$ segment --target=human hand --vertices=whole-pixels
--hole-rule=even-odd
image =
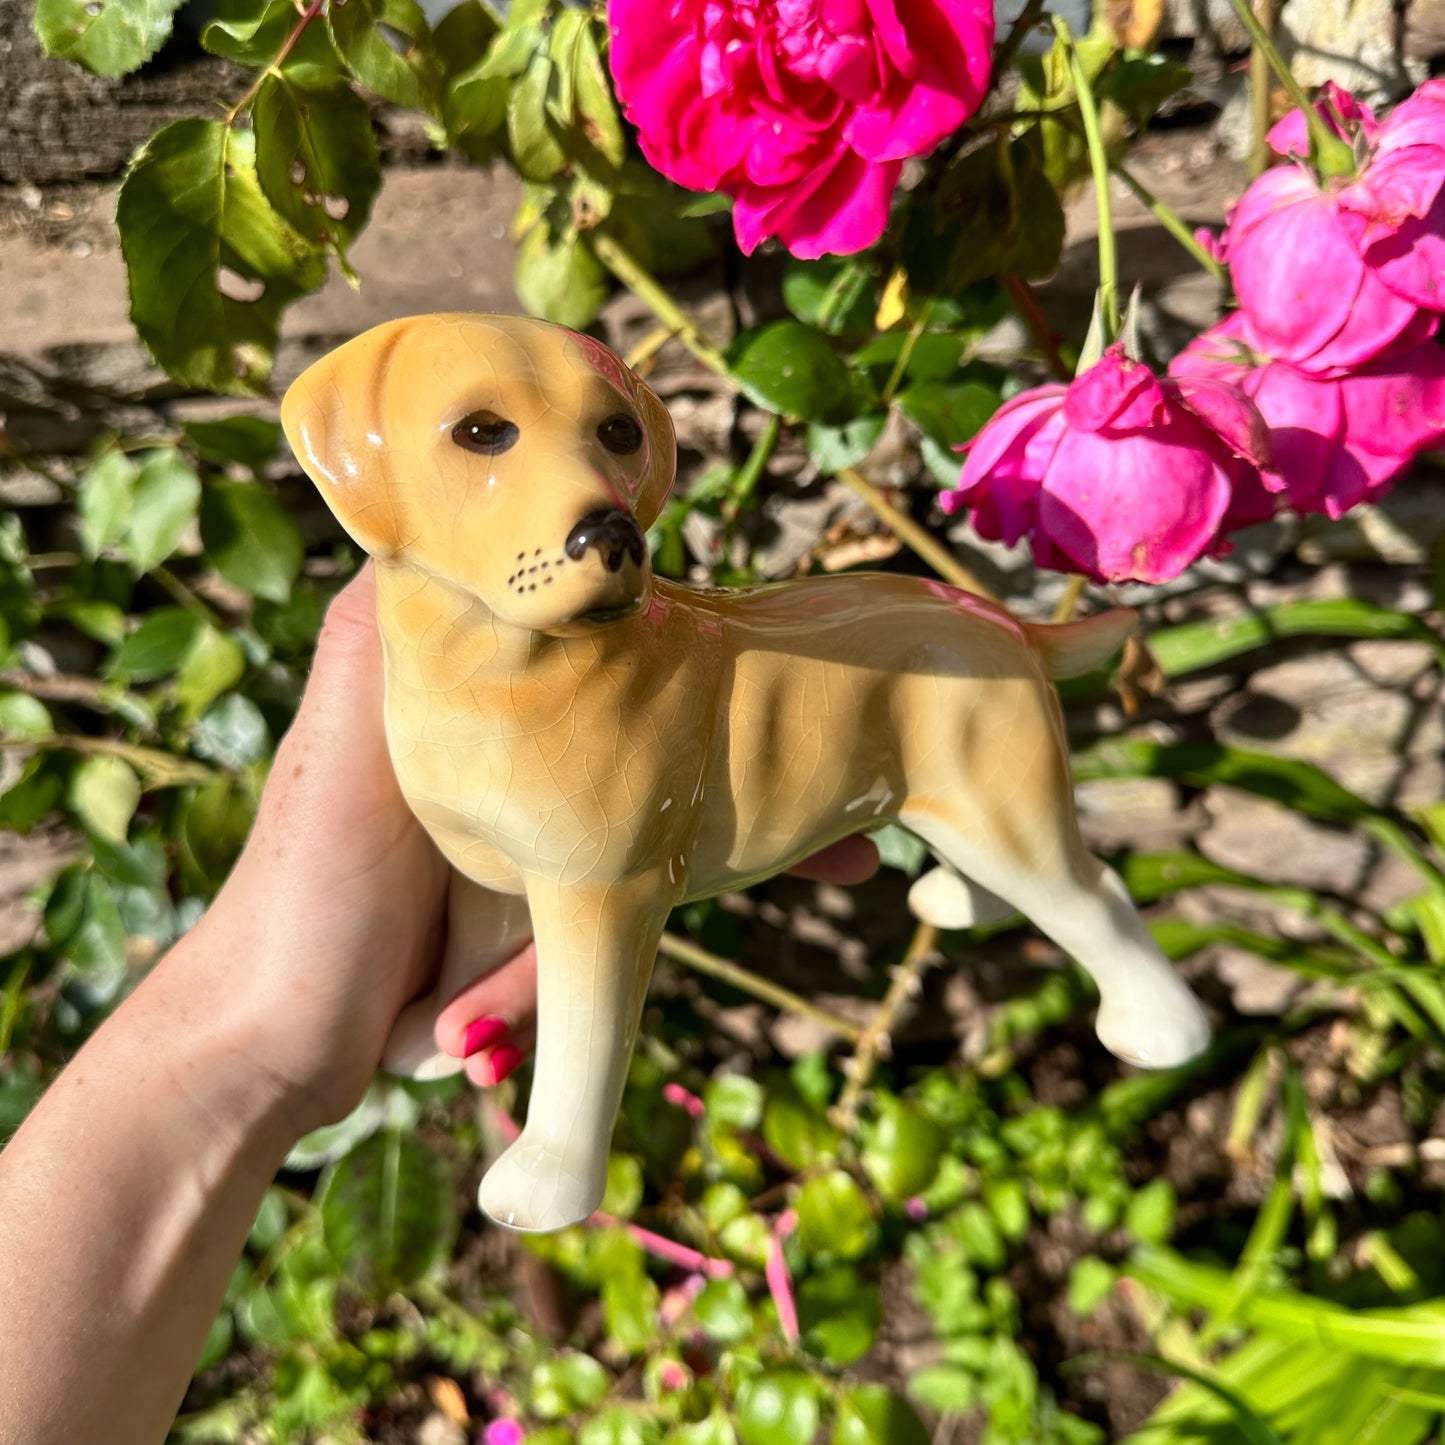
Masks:
[[[244,1053],[290,1101],[298,1134],[344,1115],[356,1104],[375,1071],[398,1013],[435,980],[445,934],[448,867],[412,813],[398,787],[388,754],[383,721],[384,662],[376,621],[374,580],[370,565],[335,598],[326,616],[311,676],[296,720],[279,747],[250,840],[216,902],[180,949],[178,962],[210,973],[205,984],[244,1032]],[[467,1076],[480,1086],[495,1084],[527,1055],[535,1033],[536,956],[531,946],[467,987],[440,1013],[437,1043],[446,1052],[463,1053],[467,1028],[479,1020],[496,1020],[467,1060]],[[845,884],[867,879],[878,868],[877,851],[866,838],[845,839],[792,870],[801,876]]]

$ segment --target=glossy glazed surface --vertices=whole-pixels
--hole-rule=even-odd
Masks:
[[[393,759],[407,799],[455,869],[452,941],[435,996],[408,1009],[393,1038],[389,1066],[431,1076],[461,1065],[428,1042],[438,1008],[534,931],[539,957],[538,1051],[526,1128],[482,1181],[482,1208],[514,1229],[557,1229],[587,1216],[602,1199],[608,1145],[661,931],[673,905],[768,877],[842,836],[897,820],[927,840],[942,862],[910,895],[919,914],[953,927],[1006,907],[1020,909],[1092,972],[1101,987],[1100,1038],[1120,1056],[1159,1067],[1192,1056],[1208,1039],[1202,1013],[1153,943],[1116,878],[1085,850],[1076,826],[1065,738],[1051,679],[1102,663],[1133,626],[1125,612],[1054,630],[1023,625],[994,604],[926,579],[860,574],[704,593],[654,579],[641,540],[673,483],[673,428],[658,399],[598,342],[532,319],[454,314],[388,323],[343,346],[308,370],[286,395],[282,419],[296,453],[347,530],[377,561],[379,614],[388,664],[387,723]]]

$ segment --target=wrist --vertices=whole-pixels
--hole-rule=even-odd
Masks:
[[[249,962],[244,955],[218,953],[209,947],[204,922],[169,950],[131,1000],[150,1053],[173,1077],[177,1090],[194,1109],[205,1126],[215,1130],[233,1148],[272,1157],[277,1168],[297,1139],[314,1126],[308,1122],[315,1108],[304,1082],[277,1065],[273,1050],[274,1018],[259,1006],[254,990],[244,985]]]

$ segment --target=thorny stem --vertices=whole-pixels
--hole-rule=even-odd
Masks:
[[[1173,209],[1153,195],[1122,163],[1114,162],[1110,168],[1142,204],[1146,206],[1166,230],[1208,273],[1221,282],[1226,280],[1225,268],[1203,248],[1184,222]]]
[[[1250,64],[1250,79],[1253,127],[1253,144],[1250,165],[1251,175],[1258,177],[1269,165],[1268,132],[1271,126],[1270,69],[1269,59],[1257,43],[1251,49]],[[1272,37],[1275,19],[1275,0],[1258,0],[1258,15],[1262,32]]]
[[[1293,106],[1302,112],[1311,137],[1312,159],[1324,175],[1350,175],[1354,171],[1353,157],[1349,147],[1330,131],[1323,118],[1311,102],[1253,11],[1250,0],[1230,0],[1256,49],[1263,57],[1286,91]]]
[[[1060,351],[1058,341],[1051,329],[1031,285],[1022,277],[1006,276],[1001,279],[1016,311],[1040,347],[1051,374],[1056,381],[1069,381],[1072,374]]]
[[[251,103],[266,79],[277,72],[300,39],[307,26],[322,13],[328,0],[310,0],[303,8],[298,2],[299,20],[270,64],[258,75],[254,83],[226,114],[225,121],[228,126],[234,125],[237,118]]]
[[[875,1009],[856,1045],[842,1092],[832,1113],[833,1123],[846,1134],[856,1126],[859,1105],[875,1073],[879,1059],[890,1046],[891,1035],[905,1006],[918,993],[920,976],[938,957],[936,950],[938,931],[934,925],[920,922],[904,956],[895,970],[882,1003]]]
[[[1013,23],[1008,34],[996,49],[994,59],[994,75],[1000,75],[1011,62],[1031,29],[1038,25],[1044,15],[1044,0],[1029,0]]]
[[[844,468],[837,473],[838,478],[861,498],[886,523],[896,536],[932,567],[939,575],[959,588],[992,601],[998,600],[988,588],[954,557],[927,531],[890,502],[882,493],[853,468]]]
[[[659,946],[660,953],[701,973],[718,979],[782,1010],[808,1018],[837,1036],[856,1044],[864,1032],[853,1024],[786,989],[671,933],[664,933]]]
[[[1117,257],[1108,189],[1109,165],[1100,126],[1098,112],[1089,79],[1074,45],[1068,25],[1061,17],[1055,16],[1053,22],[1055,33],[1068,50],[1069,64],[1087,144],[1096,196],[1100,284],[1105,331],[1105,346],[1112,344],[1118,335],[1120,320],[1118,300]]]
[[[590,240],[596,256],[617,278],[640,298],[698,360],[724,379],[732,381],[727,361],[721,351],[703,338],[696,325],[666,289],[657,282],[614,237],[600,229],[591,233]]]

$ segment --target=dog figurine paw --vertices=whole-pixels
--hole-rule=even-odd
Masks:
[[[1020,910],[1091,973],[1100,988],[1099,1037],[1120,1058],[1159,1068],[1198,1054],[1209,1037],[1202,1010],[1153,942],[1117,877],[1087,851],[1077,829],[1065,732],[1052,679],[1088,672],[1114,654],[1134,625],[1124,610],[1061,627],[1027,625],[992,603],[932,580],[856,573],[747,588],[697,592],[653,577],[645,537],[673,483],[676,450],[669,416],[655,395],[598,341],[530,318],[457,313],[398,320],[366,332],[311,366],[285,394],[282,423],[299,460],[350,535],[374,558],[387,669],[387,728],[395,769],[408,802],[454,868],[448,948],[435,994],[405,1011],[388,1046],[388,1068],[431,1078],[463,1067],[432,1039],[436,1015],[451,998],[534,936],[538,953],[538,1043],[526,1128],[482,1180],[480,1205],[495,1221],[521,1231],[552,1231],[586,1219],[602,1200],[611,1135],[661,933],[673,906],[766,879],[843,836],[895,821],[925,840],[941,862],[910,894],[917,913],[948,927]]]

